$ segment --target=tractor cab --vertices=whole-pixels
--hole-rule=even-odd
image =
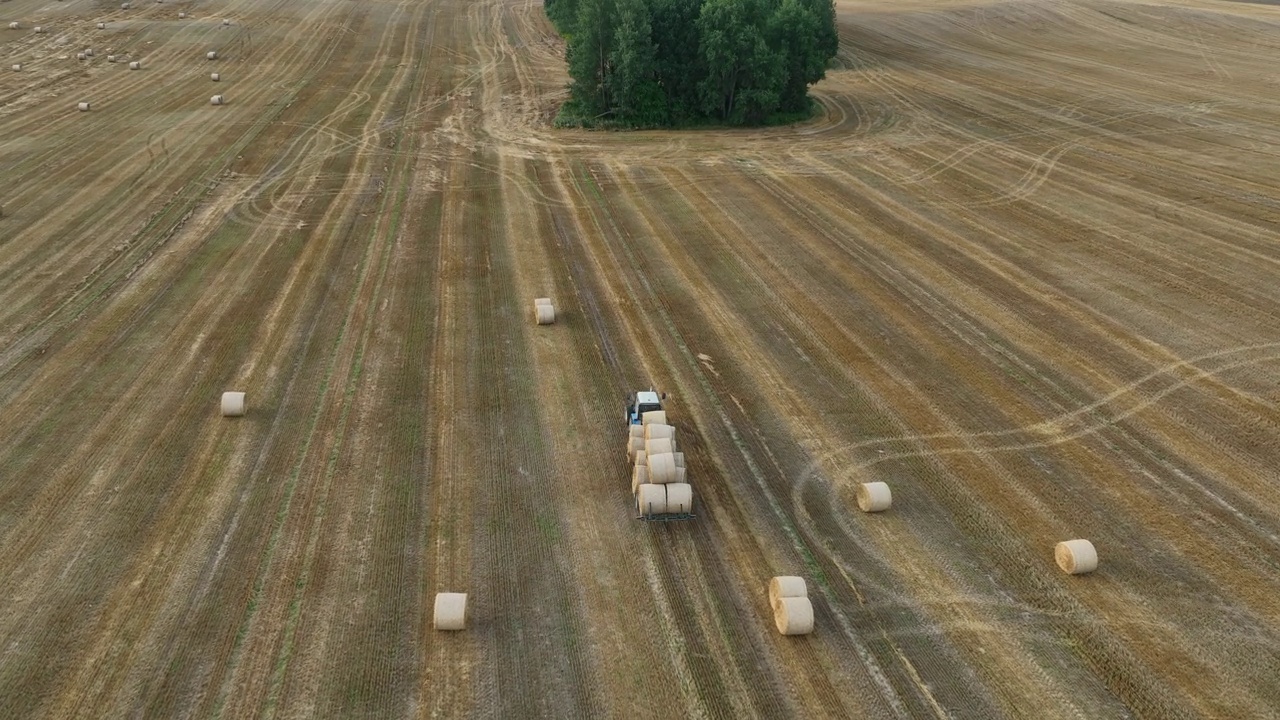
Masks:
[[[650,390],[637,392],[628,396],[627,415],[627,424],[632,425],[641,424],[644,412],[663,410],[662,400],[666,395]]]

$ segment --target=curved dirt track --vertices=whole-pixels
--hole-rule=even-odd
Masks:
[[[0,662],[0,717],[1139,717],[1280,717],[1280,392],[1280,178],[1280,7],[1236,2],[841,2],[841,57],[815,93],[824,115],[798,127],[703,133],[587,133],[549,129],[565,83],[562,46],[533,0],[137,2],[1,2],[0,69]],[[641,524],[629,506],[621,398],[650,384],[666,391],[696,492],[696,521]],[[809,637],[778,637],[764,595],[769,576],[807,576],[818,626]],[[1068,578],[1053,565],[1054,542],[1089,537],[1103,558],[1096,574]],[[430,629],[436,591],[469,592],[469,630],[448,635]],[[894,509],[863,516],[852,501],[856,482],[890,482]],[[249,393],[245,418],[219,418],[216,398],[230,388]],[[533,325],[532,298],[555,298],[556,325]]]

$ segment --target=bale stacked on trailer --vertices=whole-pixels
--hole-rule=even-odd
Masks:
[[[693,490],[687,479],[684,455],[676,452],[676,428],[666,422],[667,416],[664,411],[648,411],[641,416],[641,425],[628,425],[628,454],[633,463],[632,476],[632,491],[641,517],[650,518],[657,516],[691,516],[693,508]]]

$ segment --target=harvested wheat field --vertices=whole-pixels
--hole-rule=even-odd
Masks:
[[[810,123],[761,130],[621,133],[552,130],[550,121],[565,93],[563,49],[536,0],[217,0],[154,3],[0,2],[1,65],[0,138],[0,718],[616,717],[1280,718],[1280,110],[1280,6],[1222,1],[840,2],[841,56],[814,93],[824,112]],[[622,424],[624,395],[651,385],[665,391],[695,497],[693,521],[637,522]],[[815,630],[786,638],[775,627],[766,584],[780,574],[806,580]],[[1100,558],[1093,573],[1069,576],[1055,565],[1056,543],[1087,538]],[[433,629],[435,596],[466,593],[464,631]],[[864,515],[854,494],[870,481],[892,486],[892,508]],[[555,325],[537,326],[528,303],[554,297]],[[245,392],[242,417],[219,411],[222,392]],[[211,67],[227,105],[209,105]]]

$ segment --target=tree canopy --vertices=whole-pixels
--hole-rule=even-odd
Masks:
[[[547,14],[567,40],[567,62],[572,81],[569,100],[562,114],[575,124],[650,127],[711,122],[733,125],[757,125],[779,115],[797,115],[809,112],[808,87],[824,77],[826,64],[839,50],[833,0],[545,0]]]

